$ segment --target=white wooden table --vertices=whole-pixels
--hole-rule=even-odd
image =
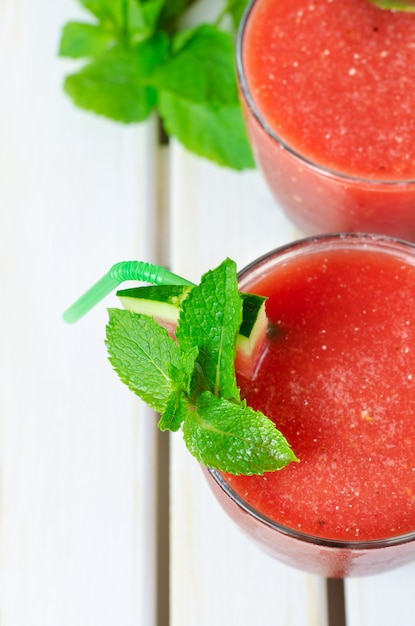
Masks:
[[[345,617],[341,600],[344,587],[281,565],[250,544],[225,516],[211,494],[197,465],[184,449],[180,436],[157,435],[155,417],[121,385],[108,364],[103,340],[107,306],[117,305],[113,295],[75,326],[64,325],[61,312],[116,261],[136,258],[168,264],[173,270],[194,280],[228,255],[241,266],[266,251],[298,236],[275,204],[257,172],[238,174],[189,155],[173,141],[168,148],[159,145],[156,121],[125,128],[75,109],[60,88],[67,65],[55,55],[63,23],[80,15],[75,0],[0,0],[0,264],[1,268],[0,353],[0,626],[253,626],[260,625],[376,626],[415,623],[415,564],[394,572],[370,578],[347,580],[344,585]]]

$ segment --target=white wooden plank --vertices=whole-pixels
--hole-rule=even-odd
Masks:
[[[285,217],[273,199],[257,171],[246,171],[242,173],[219,167],[206,160],[196,159],[175,143],[172,150],[170,179],[171,183],[172,220],[171,227],[172,246],[174,262],[187,270],[191,279],[199,279],[201,271],[205,271],[218,264],[227,256],[233,258],[241,269],[248,263],[272,249],[299,237],[299,233]]]
[[[60,28],[67,19],[77,17],[73,0],[55,3],[44,0],[3,0],[0,4],[0,208],[0,240],[2,303],[0,310],[0,373],[1,377],[0,418],[1,505],[0,510],[0,621],[3,626],[114,626],[153,625],[155,621],[154,444],[154,422],[111,371],[104,349],[105,305],[115,304],[114,296],[73,327],[65,326],[60,315],[67,306],[118,260],[141,257],[151,260],[154,186],[153,163],[155,137],[153,125],[125,128],[76,110],[62,92],[61,84],[66,67],[55,57]]]
[[[347,620],[347,626],[378,626],[382,624],[415,624],[415,604],[414,600],[415,586],[415,562],[390,572],[363,578],[352,578],[346,581],[345,588],[345,596]]]
[[[185,449],[180,436],[172,436],[171,491],[171,560],[172,585],[171,592],[171,626],[207,626],[212,624],[241,625],[261,624],[296,625],[326,624],[326,589],[324,580],[287,567],[272,559],[250,543],[225,515],[212,495],[198,466]],[[174,270],[196,281],[202,273],[229,256],[241,267],[258,256],[297,236],[292,227],[279,211],[257,172],[238,173],[218,167],[188,154],[178,144],[173,144],[171,154],[171,257]]]

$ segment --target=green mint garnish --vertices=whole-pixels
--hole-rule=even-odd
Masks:
[[[107,344],[111,363],[122,381],[151,407],[160,413],[164,413],[171,395],[179,385],[183,384],[180,349],[169,337],[167,331],[148,316],[135,314],[125,310],[109,309],[109,320],[107,327]]]
[[[239,295],[237,281],[235,264],[230,261],[226,261],[215,271],[210,271],[203,276],[200,286],[192,290],[182,304],[176,336],[180,346],[185,351],[197,347],[198,353],[196,361],[198,375],[196,392],[203,390],[209,390],[217,396],[232,399],[239,399],[239,390],[237,386],[234,365],[237,335],[242,322],[242,300]]]
[[[63,29],[59,51],[60,56],[85,60],[85,66],[65,79],[64,89],[77,106],[122,123],[143,122],[156,110],[167,132],[178,139],[186,148],[201,156],[235,169],[253,168],[254,164],[243,121],[237,91],[234,62],[235,32],[248,0],[226,0],[222,11],[214,23],[198,25],[192,28],[179,26],[181,19],[195,0],[78,0],[94,17],[94,23],[68,22]],[[223,26],[231,24],[231,30]]]
[[[415,10],[415,2],[408,0],[370,0],[368,1],[382,9],[399,11],[403,11],[414,12]]]
[[[161,415],[158,427],[163,430],[177,431],[182,428],[185,442],[190,452],[206,466],[235,474],[258,474],[279,469],[296,459],[287,441],[266,416],[250,407],[241,399],[234,368],[236,341],[242,319],[242,298],[238,291],[236,267],[233,261],[227,259],[219,267],[203,275],[200,285],[194,287],[182,304],[175,340],[149,316],[124,310],[110,309],[106,341],[110,360],[119,377],[135,393]]]
[[[296,459],[286,440],[267,417],[242,403],[236,403],[215,396],[207,390],[198,397],[195,410],[189,411],[183,425],[184,439],[189,450],[198,460],[208,466],[235,474],[258,474],[279,469]]]

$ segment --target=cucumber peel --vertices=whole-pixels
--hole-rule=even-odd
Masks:
[[[157,285],[131,288],[117,291],[117,295],[124,308],[130,311],[147,315],[153,318],[168,331],[170,336],[174,337],[182,303],[186,299],[193,287],[186,285]],[[266,298],[255,294],[240,293],[243,300],[243,318],[236,344],[235,368],[237,372],[247,377],[252,377],[259,359],[265,341],[268,322],[265,307]]]
[[[247,377],[252,377],[259,360],[265,342],[266,334],[268,327],[268,319],[266,313],[265,304],[266,298],[262,296],[252,294],[240,293],[243,300],[243,319],[237,339],[236,347],[235,366],[236,371]]]
[[[185,285],[161,285],[159,286],[146,286],[120,290],[116,294],[120,300],[125,309],[138,313],[145,314],[153,318],[161,325],[168,330],[170,336],[174,336],[174,332],[178,322],[181,305],[188,295],[193,287]]]

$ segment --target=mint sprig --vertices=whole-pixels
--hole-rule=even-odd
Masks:
[[[242,299],[238,291],[236,267],[233,261],[227,259],[217,268],[204,275],[199,286],[194,287],[182,305],[175,341],[152,318],[125,310],[110,309],[106,340],[110,361],[121,379],[135,393],[160,414],[159,429],[176,431],[182,428],[185,443],[190,452],[206,466],[235,474],[260,474],[282,468],[296,458],[285,438],[264,414],[251,408],[241,399],[234,368],[236,340],[242,318]]]
[[[415,12],[415,4],[414,0],[368,0],[373,4],[382,9],[389,10],[398,11]]]
[[[234,47],[235,31],[248,0],[227,0],[215,22],[199,24],[194,27],[181,27],[180,22],[194,0],[78,0],[94,16],[94,22],[68,22],[63,29],[59,51],[60,56],[85,60],[85,65],[78,71],[65,78],[64,89],[77,106],[122,123],[142,122],[155,112],[159,115],[168,134],[174,136],[190,151],[224,166],[239,170],[255,167],[247,137],[238,97],[234,64]]]

